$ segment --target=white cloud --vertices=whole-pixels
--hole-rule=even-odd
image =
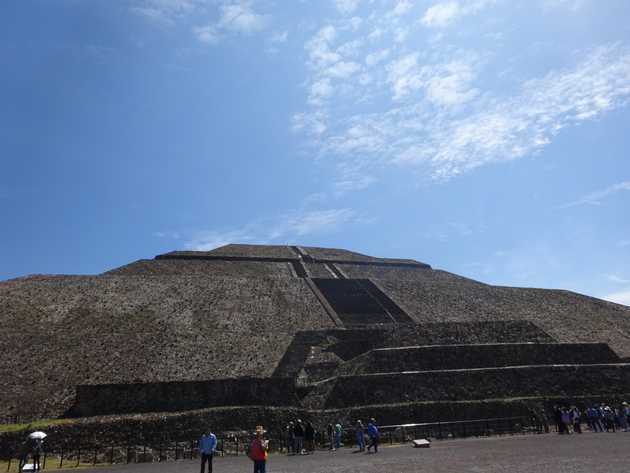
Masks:
[[[223,230],[207,230],[195,232],[184,245],[186,249],[205,251],[230,243],[257,243],[290,242],[305,236],[332,232],[338,230],[343,224],[361,223],[362,219],[357,216],[356,212],[348,208],[340,208],[336,209],[297,211],[264,221],[255,221],[238,228]]]
[[[475,78],[475,74],[472,68],[469,64],[455,61],[444,65],[444,75],[438,75],[428,80],[427,91],[427,96],[430,101],[436,104],[445,106],[456,105],[469,101],[478,94],[478,90],[470,87],[470,82]]]
[[[511,97],[492,97],[489,93],[481,94],[471,86],[477,67],[474,57],[470,63],[457,59],[441,64],[420,64],[420,53],[410,53],[394,59],[385,69],[387,82],[391,88],[393,102],[389,110],[345,115],[338,113],[329,117],[326,133],[318,138],[322,153],[332,154],[353,163],[361,162],[371,166],[374,162],[421,166],[428,169],[433,178],[444,180],[486,164],[517,159],[541,150],[564,128],[578,124],[626,104],[630,96],[630,51],[618,44],[594,49],[571,69],[550,72],[545,76],[522,83],[520,91]],[[605,195],[625,188],[626,183],[605,191]],[[591,201],[604,196],[600,193],[586,197]],[[377,81],[372,87],[382,87]]]
[[[408,0],[399,0],[395,7],[394,8],[391,13],[396,16],[400,16],[405,14],[410,11],[413,7],[412,1]]]
[[[319,105],[326,99],[333,94],[333,90],[332,83],[330,78],[322,78],[311,84],[308,102],[312,105]]]
[[[320,210],[307,212],[303,214],[295,216],[289,219],[286,224],[279,224],[275,232],[282,235],[293,234],[300,236],[327,231],[337,228],[341,224],[346,223],[353,219],[356,215],[354,211],[347,208],[342,209]]]
[[[270,41],[270,42],[275,43],[284,43],[287,41],[288,37],[288,31],[284,31],[280,32],[276,32],[271,36]]]
[[[313,135],[320,135],[325,132],[327,128],[326,123],[326,117],[324,113],[320,111],[312,113],[297,113],[292,118],[292,130],[295,132],[304,131]]]
[[[209,25],[205,26],[199,27],[194,27],[193,31],[195,35],[199,41],[208,44],[216,44],[222,40],[222,36],[218,28],[214,25]]]
[[[630,288],[629,290],[618,292],[613,293],[603,296],[603,299],[623,305],[630,306]]]
[[[368,54],[365,59],[365,64],[371,67],[383,61],[388,57],[390,53],[389,49],[382,49]]]
[[[360,0],[334,0],[334,3],[338,11],[343,14],[350,14],[354,12],[359,6]]]
[[[577,200],[557,207],[558,208],[568,208],[583,205],[600,205],[602,200],[610,196],[623,191],[630,191],[630,181],[625,181],[610,186],[604,189],[598,190],[585,195]]]
[[[289,35],[288,31],[283,31],[279,32],[274,32],[267,40],[267,44],[266,53],[273,55],[278,53],[280,49],[279,50],[279,45],[286,43]]]
[[[208,44],[218,44],[224,37],[232,35],[249,35],[264,30],[270,22],[270,15],[258,13],[254,10],[251,2],[246,0],[231,0],[219,6],[219,19],[215,22],[209,24],[193,27],[192,31],[200,42]],[[282,36],[276,36],[277,32],[272,38],[272,42],[281,42]]]
[[[158,238],[174,239],[176,240],[181,238],[181,234],[180,232],[168,231],[158,231],[153,233],[153,235]]]
[[[349,77],[354,74],[360,69],[360,65],[354,62],[348,62],[340,61],[326,69],[325,74],[334,78],[341,78],[343,79]]]
[[[400,99],[412,92],[421,88],[423,84],[423,80],[420,68],[418,62],[419,53],[410,53],[395,60],[387,66],[388,76],[388,81],[392,87],[394,100]]]
[[[438,3],[428,8],[422,17],[421,22],[424,26],[432,28],[442,28],[448,26],[461,17],[479,12],[481,10],[487,6],[495,3],[495,0],[474,0],[462,1],[450,0],[444,2]]]
[[[241,1],[240,2],[232,3],[221,6],[221,16],[217,26],[225,30],[243,34],[250,34],[254,32],[259,31],[265,28],[269,21],[269,16],[257,13],[253,10],[249,2]]]
[[[456,0],[437,4],[427,9],[421,21],[425,26],[434,27],[442,27],[446,26],[454,20],[460,13],[461,8]]]
[[[331,46],[337,35],[336,29],[331,24],[322,28],[306,43],[305,48],[309,56],[309,64],[311,68],[320,69],[328,66],[340,60],[341,56],[332,50]]]

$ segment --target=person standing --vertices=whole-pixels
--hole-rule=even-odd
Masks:
[[[333,451],[335,450],[334,445],[334,428],[332,424],[328,424],[326,431],[330,446],[328,450]]]
[[[337,422],[334,427],[335,447],[335,449],[340,449],[341,445],[341,441],[343,430],[342,426],[340,422]]]
[[[28,460],[28,457],[31,452],[33,447],[31,439],[27,439],[27,440],[23,442],[20,446],[19,453],[19,461],[18,472],[21,473]]]
[[[287,450],[287,455],[291,455],[295,453],[295,429],[294,424],[291,420],[286,428]]]
[[[578,434],[582,434],[581,423],[581,419],[582,415],[581,412],[577,406],[572,406],[570,412],[572,420],[573,426],[573,431]]]
[[[374,449],[374,453],[378,453],[378,446],[380,434],[378,427],[374,418],[372,418],[368,424],[367,431],[368,431],[368,435],[370,439],[370,445],[368,445],[367,449],[368,453],[373,446]]]
[[[296,423],[294,428],[295,444],[295,448],[296,454],[301,455],[304,453],[304,427],[301,419],[298,419]]]
[[[364,425],[363,425],[361,420],[357,420],[355,427],[355,433],[358,446],[358,451],[361,452],[365,451],[365,438]]]
[[[41,467],[40,466],[40,462],[41,456],[43,452],[43,441],[41,438],[37,438],[34,443],[32,451],[33,461],[33,471],[40,471]]]
[[[201,473],[205,473],[205,468],[206,462],[208,465],[208,473],[212,473],[213,469],[212,462],[214,453],[215,453],[217,445],[217,440],[215,434],[209,431],[205,431],[202,435],[199,440],[198,445],[199,451],[201,458]]]
[[[263,426],[260,425],[255,428],[255,436],[250,444],[248,456],[254,462],[254,473],[266,473],[266,463],[268,455],[268,440],[264,439],[264,432]]]
[[[564,426],[564,432],[567,434],[572,434],[571,430],[572,420],[571,414],[568,408],[564,407],[562,408],[561,409],[561,416],[562,422]]]
[[[305,439],[305,446],[307,453],[313,453],[315,449],[314,444],[315,434],[315,430],[311,422],[307,421],[304,431]]]

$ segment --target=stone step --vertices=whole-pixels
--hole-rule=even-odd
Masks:
[[[512,366],[562,364],[595,364],[618,363],[622,360],[605,343],[499,343],[497,344],[471,344],[419,346],[375,349],[342,364],[337,371],[336,375],[355,375],[360,374],[457,369]]]
[[[302,400],[304,406],[310,408],[341,408],[365,405],[425,401],[452,401],[494,399],[521,397],[612,395],[630,393],[630,364],[626,363],[610,364],[566,364],[424,371],[353,375],[336,377],[316,384]]]
[[[408,325],[400,324],[372,331],[367,336],[360,333],[368,334],[367,330],[347,330],[353,337],[339,337],[339,341],[331,345],[328,349],[346,361],[374,349],[396,347],[439,345],[481,344],[494,343],[552,343],[557,341],[531,322],[523,321],[506,320],[502,321],[466,322],[451,322],[431,323],[419,325]]]

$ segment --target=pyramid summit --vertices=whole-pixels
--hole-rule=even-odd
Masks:
[[[630,308],[568,291],[494,286],[459,276],[411,259],[374,257],[343,249],[295,246],[230,244],[208,251],[175,251],[125,265],[94,276],[31,276],[0,282],[0,318],[2,329],[0,369],[5,384],[0,394],[0,418],[40,418],[143,414],[159,412],[184,413],[204,411],[217,429],[242,429],[258,419],[271,426],[298,412],[304,417],[365,418],[378,410],[382,423],[426,422],[542,413],[558,399],[577,401],[630,394]]]

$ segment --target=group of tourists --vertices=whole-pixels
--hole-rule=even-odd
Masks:
[[[585,421],[592,432],[615,432],[618,430],[625,432],[630,431],[630,407],[627,402],[622,402],[621,405],[614,406],[604,403],[599,405],[594,404],[588,407],[583,411],[574,405],[569,407],[563,406],[554,406],[554,419],[556,426],[556,431],[560,434],[582,433],[582,429],[581,425]]]
[[[289,422],[285,428],[287,452],[288,455],[304,455],[314,453],[317,431],[311,422],[299,419]],[[376,420],[372,417],[365,427],[361,420],[357,420],[352,429],[355,437],[358,448],[357,452],[368,452],[372,450],[377,454],[380,434]],[[248,447],[248,455],[254,464],[254,473],[265,473],[269,447],[269,440],[265,438],[266,431],[259,424],[255,430]],[[206,473],[206,466],[208,473],[212,473],[212,460],[217,451],[218,444],[216,435],[208,431],[203,433],[198,442],[198,448],[201,459],[201,466],[200,473]],[[344,429],[340,421],[334,424],[328,424],[325,431],[325,442],[329,445],[329,450],[333,452],[341,448]]]
[[[300,419],[288,423],[285,429],[285,438],[287,455],[305,455],[314,453],[315,449],[315,439],[318,433],[310,421],[304,422]],[[380,435],[376,421],[373,417],[366,426],[358,419],[352,428],[358,449],[357,452],[369,452],[373,449],[375,453],[378,451],[378,446]],[[329,423],[322,434],[323,443],[327,445],[330,451],[334,452],[341,448],[345,430],[341,422],[339,421],[335,423]]]
[[[368,423],[366,428],[361,420],[357,420],[354,429],[359,452],[365,452],[367,443],[367,453],[373,448],[375,453],[378,453],[378,446],[380,438],[380,433],[376,421],[373,417]]]
[[[314,453],[315,447],[315,429],[310,421],[303,422],[300,418],[295,421],[289,422],[285,429],[287,455],[301,455]]]

